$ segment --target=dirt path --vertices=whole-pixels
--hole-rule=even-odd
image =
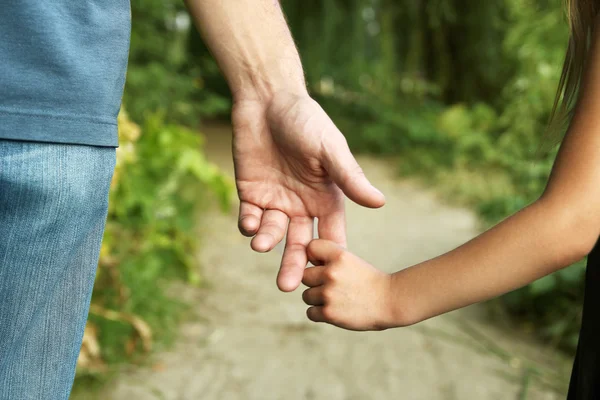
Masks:
[[[156,355],[150,366],[123,373],[102,398],[120,400],[187,399],[228,400],[343,400],[396,399],[419,400],[562,399],[561,391],[568,376],[568,360],[486,319],[485,307],[477,306],[442,316],[410,328],[363,334],[344,331],[328,326],[309,323],[305,318],[305,307],[300,299],[301,291],[290,294],[282,294],[275,288],[274,280],[281,254],[280,246],[267,256],[250,252],[248,240],[236,232],[236,214],[222,215],[215,211],[206,218],[203,229],[206,234],[200,255],[204,274],[210,281],[209,289],[187,289],[182,291],[195,305],[193,319],[183,325],[176,346]],[[377,211],[367,210],[348,203],[349,248],[381,269],[391,271],[439,254],[471,238],[477,231],[476,219],[471,212],[442,205],[433,195],[413,184],[396,180],[392,164],[370,158],[360,158],[367,175],[387,196],[387,206]],[[227,132],[207,128],[209,158],[232,173]]]

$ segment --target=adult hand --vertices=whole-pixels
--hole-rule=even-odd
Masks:
[[[363,206],[377,209],[386,203],[383,194],[371,185],[351,153],[344,137],[320,106],[306,94],[278,92],[266,103],[257,99],[237,100],[234,105],[232,117],[234,134],[233,151],[237,189],[240,200],[239,229],[245,236],[254,236],[250,245],[255,251],[268,252],[282,240],[287,230],[286,244],[277,281],[280,290],[288,292],[296,289],[300,285],[307,262],[306,247],[313,237],[313,219],[318,217],[318,236],[346,246],[344,196]]]

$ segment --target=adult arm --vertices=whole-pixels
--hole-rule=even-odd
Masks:
[[[187,0],[186,3],[202,36],[216,59],[230,87],[234,101],[232,119],[234,132],[233,151],[237,187],[240,200],[239,228],[243,234],[254,237],[251,244],[255,251],[269,251],[288,233],[277,284],[281,290],[292,291],[299,285],[307,262],[306,247],[313,236],[313,221],[315,217],[319,220],[318,229],[320,237],[332,240],[344,247],[346,239],[345,231],[344,194],[359,204],[369,207],[381,207],[385,201],[383,195],[368,182],[351,153],[344,137],[320,106],[308,95],[300,60],[278,0]]]

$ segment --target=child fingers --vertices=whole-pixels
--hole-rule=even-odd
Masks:
[[[321,286],[324,282],[324,269],[327,267],[321,266],[317,266],[313,267],[305,268],[303,277],[302,282],[305,286],[312,287]]]
[[[306,252],[308,261],[314,266],[320,266],[324,265],[324,263],[323,261],[316,258],[307,250]]]
[[[315,239],[310,242],[307,247],[307,255],[309,259],[317,262],[310,261],[317,265],[322,264],[326,264],[330,262],[334,261],[344,252],[344,248],[337,244],[331,241],[327,240],[319,239]]]
[[[324,305],[323,292],[323,286],[317,286],[319,287],[310,288],[304,291],[302,295],[303,301],[308,305],[315,306],[319,306]]]
[[[306,313],[308,318],[309,319],[314,322],[326,322],[326,320],[323,313],[323,307],[321,306],[314,306],[308,308]]]

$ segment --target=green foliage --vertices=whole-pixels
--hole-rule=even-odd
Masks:
[[[553,345],[572,350],[576,348],[578,339],[584,289],[585,269],[585,262],[580,262],[570,267],[543,278],[524,288],[508,294],[503,297],[503,302],[509,311],[520,318],[528,329],[534,330],[543,338]]]
[[[165,295],[165,284],[175,277],[193,284],[201,283],[195,256],[198,243],[196,228],[198,213],[213,197],[224,207],[228,206],[233,184],[213,165],[208,162],[202,152],[202,136],[179,126],[165,124],[161,114],[150,115],[146,120],[139,136],[139,128],[122,113],[119,119],[121,146],[118,150],[118,161],[111,189],[109,214],[101,254],[100,264],[92,301],[92,307],[82,353],[87,359],[87,365],[79,365],[92,371],[107,362],[112,363],[135,354],[141,349],[149,351],[153,335],[164,340],[173,332],[181,303]],[[100,350],[96,353],[85,347],[85,343],[96,343]]]
[[[228,112],[230,105],[226,89],[221,85],[219,90],[206,86],[206,81],[222,81],[215,63],[193,29],[183,2],[176,0],[131,0],[132,18],[131,48],[124,102],[133,119],[142,122],[148,112],[153,113],[159,110],[164,113],[166,120],[196,126],[202,117],[219,116]],[[204,49],[192,55],[190,47]]]

